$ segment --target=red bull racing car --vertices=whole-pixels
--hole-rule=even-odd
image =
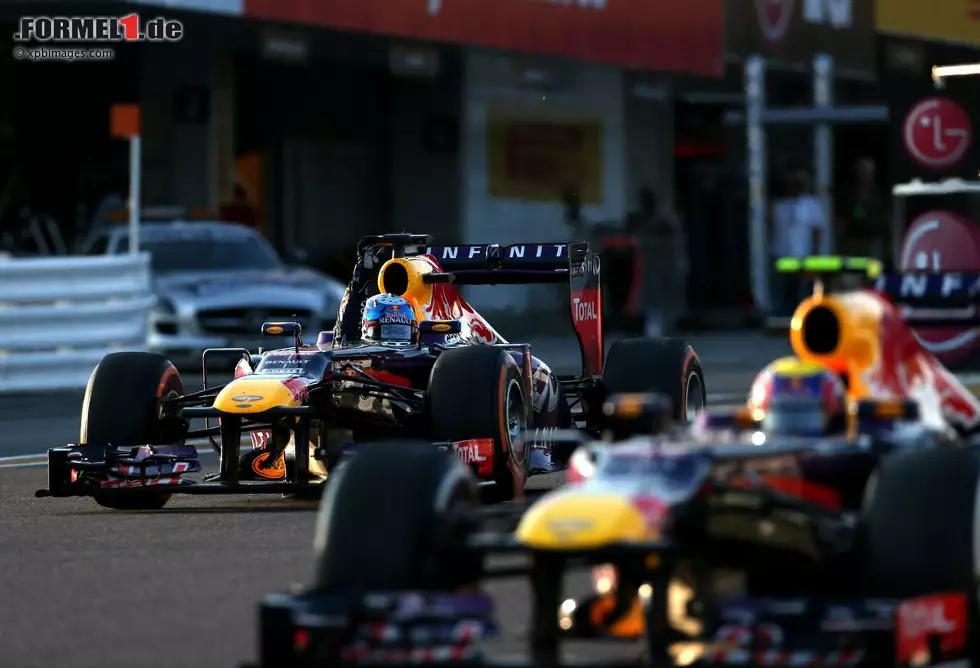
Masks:
[[[576,448],[569,465],[570,483],[521,508],[477,509],[472,477],[456,461],[419,444],[376,444],[345,463],[322,502],[315,541],[318,561],[314,585],[302,594],[267,597],[260,609],[260,665],[314,666],[386,662],[481,662],[477,640],[496,632],[492,601],[473,585],[494,576],[514,576],[515,568],[499,571],[483,558],[494,553],[527,553],[532,602],[528,638],[531,665],[555,665],[562,638],[643,639],[649,665],[677,666],[682,643],[701,643],[684,663],[707,666],[967,666],[980,652],[977,564],[980,542],[980,448],[971,438],[979,403],[912,337],[897,305],[882,292],[904,277],[884,277],[877,287],[824,294],[822,280],[794,314],[790,336],[797,359],[779,361],[760,375],[746,408],[731,413],[703,413],[695,425],[669,426],[669,404],[647,393],[612,396],[604,408],[609,439],[595,442],[580,432],[562,432]],[[372,523],[355,511],[377,480],[406,475],[410,483],[394,487],[371,508]],[[563,595],[563,574],[577,563],[594,568],[594,591]],[[796,265],[796,270],[870,269],[870,263],[820,259]],[[515,523],[512,531],[482,529],[508,513]],[[670,594],[681,589],[689,600],[679,609],[668,606]]]
[[[617,342],[606,355],[603,337],[600,257],[585,243],[434,246],[428,235],[397,234],[367,237],[359,242],[358,259],[333,332],[321,332],[315,344],[304,343],[298,322],[263,323],[263,334],[291,338],[290,347],[256,354],[244,349],[205,350],[203,366],[212,352],[239,354],[234,381],[209,388],[205,371],[203,390],[186,394],[176,368],[161,355],[139,352],[112,354],[103,359],[91,376],[83,403],[80,444],[49,450],[48,487],[37,496],[89,496],[110,508],[158,509],[175,493],[284,493],[316,491],[345,452],[366,441],[408,436],[424,439],[451,451],[473,470],[491,500],[520,497],[527,476],[563,467],[570,453],[551,443],[556,430],[574,427],[595,431],[603,427],[602,400],[610,392],[654,390],[672,397],[677,420],[691,418],[706,405],[705,383],[698,357],[689,344],[675,339],[637,339]],[[568,283],[570,316],[581,352],[581,374],[559,376],[524,343],[509,343],[462,297],[459,285]],[[411,338],[395,341],[366,338],[365,303],[370,300],[406,311],[389,315],[410,330]],[[218,472],[197,483],[186,476],[201,471],[196,449],[187,440],[208,437],[220,459]],[[193,418],[205,418],[205,429],[189,429]],[[248,435],[252,445],[242,453],[241,440]]]

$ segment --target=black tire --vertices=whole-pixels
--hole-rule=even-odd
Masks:
[[[183,387],[179,372],[164,355],[142,352],[123,352],[106,355],[93,372],[88,382],[82,409],[79,442],[94,445],[132,446],[145,444],[160,445],[179,443],[183,435],[179,422],[166,422],[160,419],[158,400],[162,397],[183,394]],[[171,497],[170,493],[161,495],[132,497],[128,499],[95,495],[96,502],[105,507],[120,510],[155,510],[163,507]]]
[[[436,441],[457,441],[492,437],[494,441],[493,469],[492,480],[495,484],[486,495],[488,501],[506,501],[522,495],[524,483],[528,474],[529,452],[525,445],[525,433],[528,425],[524,412],[527,406],[520,367],[506,351],[490,346],[473,346],[447,350],[439,356],[431,371],[427,396],[431,435]],[[516,410],[512,406],[515,401],[520,401],[520,408]],[[515,437],[510,434],[512,429],[518,433]],[[511,424],[516,419],[520,424]]]
[[[456,457],[425,442],[406,441],[367,444],[360,446],[355,454],[341,461],[326,487],[318,515],[315,543],[317,558],[315,588],[321,591],[451,591],[476,582],[480,575],[482,560],[478,553],[466,549],[465,540],[472,530],[472,510],[479,504],[477,487],[471,474]]]
[[[700,360],[690,343],[680,339],[670,338],[637,338],[617,341],[608,351],[603,372],[603,392],[606,397],[619,393],[649,392],[662,394],[668,397],[672,403],[674,420],[683,422],[688,420],[688,388],[696,381],[700,387],[701,409],[707,405],[706,385]]]
[[[886,458],[869,481],[858,548],[869,595],[902,598],[943,591],[972,591],[976,584],[974,546],[975,535],[978,530],[977,508],[980,479],[980,452],[971,448],[938,448],[911,452],[897,453]]]

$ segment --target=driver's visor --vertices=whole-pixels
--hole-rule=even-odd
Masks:
[[[381,330],[381,340],[387,342],[412,342],[413,338],[413,331],[411,325],[399,324],[382,324],[380,328]]]

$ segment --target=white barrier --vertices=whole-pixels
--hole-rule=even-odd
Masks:
[[[150,283],[149,254],[136,255],[0,259],[0,393],[84,388],[93,369],[105,354],[119,350],[143,350],[146,345],[148,314],[155,302]]]

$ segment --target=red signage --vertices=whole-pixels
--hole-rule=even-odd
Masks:
[[[966,110],[957,103],[945,98],[928,98],[920,101],[911,108],[905,118],[903,125],[903,141],[906,151],[919,165],[932,169],[941,170],[955,166],[963,157],[969,149],[973,139],[972,123]]]
[[[922,597],[905,601],[897,609],[896,660],[903,665],[924,665],[930,661],[940,658],[931,656],[928,639],[931,635],[936,638],[940,653],[959,657],[966,646],[967,626],[967,597],[961,593],[948,593]]]
[[[718,77],[723,73],[723,48],[724,0],[569,0],[561,3],[554,0],[245,0],[245,15],[268,20],[303,23],[356,32],[368,32],[426,41],[446,42],[578,59],[632,69],[671,71]]]
[[[810,68],[814,54],[825,53],[832,56],[839,71],[876,73],[876,41],[874,3],[863,0],[726,0],[726,46],[729,54],[741,59],[760,53],[766,56],[772,70]]]

